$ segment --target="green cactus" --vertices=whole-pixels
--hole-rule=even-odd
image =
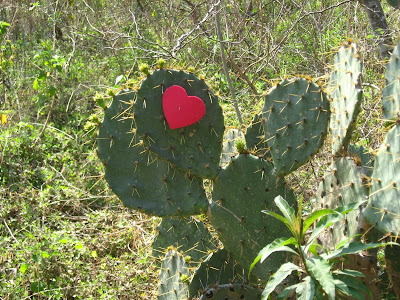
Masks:
[[[191,266],[199,264],[211,251],[216,249],[217,242],[211,235],[203,223],[192,217],[183,218],[175,217],[168,218],[163,218],[156,230],[158,234],[154,241],[152,246],[153,250],[153,256],[157,257],[161,257],[170,246],[173,246],[184,253],[186,260]]]
[[[169,250],[164,259],[160,270],[159,279],[158,293],[157,298],[159,300],[182,300],[187,299],[188,291],[188,286],[190,279],[190,272],[186,263],[183,255],[177,251],[172,249],[173,250]]]
[[[375,163],[371,181],[371,185],[369,199],[369,203],[364,213],[367,222],[386,235],[398,236],[400,233],[400,150],[400,123],[389,130],[383,143],[381,146],[375,159]]]
[[[198,299],[203,300],[211,299],[220,300],[226,299],[233,300],[243,300],[241,299],[250,300],[260,300],[261,298],[262,290],[256,287],[251,286],[237,283],[218,285],[205,291],[203,295]]]
[[[399,8],[400,4],[400,1],[398,0],[387,0],[388,4],[395,8]]]
[[[151,215],[164,216],[184,216],[204,213],[207,209],[208,203],[202,184],[202,180],[185,173],[176,169],[166,162],[160,160],[149,152],[141,143],[136,140],[132,108],[136,95],[135,91],[123,91],[113,98],[112,105],[105,110],[104,119],[99,129],[98,140],[98,155],[105,167],[105,177],[111,188],[127,207],[139,210]]]
[[[362,168],[360,169],[363,173],[363,175],[367,175],[365,176],[370,177],[372,176],[373,167],[374,163],[374,156],[362,146],[350,144],[347,149],[347,155],[351,157],[356,164],[358,166],[362,166]]]
[[[211,288],[217,285],[225,284],[235,282],[245,283],[247,278],[243,268],[232,258],[229,252],[224,249],[219,249],[202,262],[198,269],[196,270],[189,287],[189,298],[197,297],[201,294],[203,294]]]
[[[180,169],[203,178],[213,178],[218,174],[224,127],[224,121],[221,108],[216,97],[202,80],[197,79],[194,75],[180,71],[161,69],[155,71],[144,80],[139,88],[137,100],[134,106],[134,113],[138,136],[144,143],[146,147],[163,159]],[[201,120],[187,127],[172,129],[168,126],[163,109],[163,94],[170,87],[175,85],[184,88],[188,96],[196,96],[202,100],[205,106],[205,113]]]
[[[233,159],[227,167],[221,171],[214,184],[212,197],[213,201],[209,210],[209,217],[211,222],[224,246],[244,268],[248,269],[260,250],[267,244],[288,232],[284,224],[276,224],[274,219],[262,213],[263,209],[276,210],[273,200],[277,195],[283,195],[294,207],[295,199],[294,194],[285,184],[282,178],[276,177],[273,173],[273,168],[272,164],[252,155],[245,155],[241,154]],[[278,254],[261,265],[257,265],[252,273],[263,278],[268,278],[271,271],[275,271],[286,257]]]
[[[245,137],[247,149],[249,149],[253,155],[257,156],[261,158],[267,159],[271,156],[269,147],[265,141],[264,130],[264,126],[263,122],[262,113],[259,113],[254,116],[252,123],[247,127]]]
[[[383,117],[387,120],[396,120],[400,119],[400,63],[399,59],[400,55],[400,42],[394,49],[389,61],[386,67],[385,80],[386,78],[385,86],[382,93],[383,111]]]
[[[272,158],[278,175],[286,175],[292,172],[305,163],[322,146],[327,130],[330,112],[328,99],[320,87],[315,84],[304,79],[297,79],[293,81],[285,80],[281,82],[266,95],[263,112],[265,137],[266,142],[270,146]]]
[[[329,79],[328,90],[332,100],[331,105],[330,131],[332,140],[332,150],[333,154],[338,154],[343,148],[347,148],[355,123],[355,121],[360,110],[360,103],[362,99],[362,92],[361,79],[362,65],[357,48],[357,44],[348,42],[338,50],[335,56],[333,70]]]
[[[351,158],[343,157],[334,162],[327,171],[323,179],[318,188],[316,201],[318,210],[326,208],[334,209],[356,202],[362,202],[367,200],[368,196],[368,185],[369,181],[362,167],[357,165]],[[359,233],[361,222],[361,211],[355,210],[346,215],[345,219],[335,223],[331,230],[325,232],[319,236],[321,243],[328,249],[333,250],[339,242],[347,239]]]

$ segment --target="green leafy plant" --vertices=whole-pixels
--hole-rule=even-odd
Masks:
[[[333,251],[329,251],[317,242],[317,237],[332,224],[344,218],[346,214],[358,208],[364,202],[357,202],[334,209],[323,209],[314,211],[303,220],[302,215],[302,199],[300,199],[297,213],[280,195],[273,200],[283,215],[267,210],[262,211],[266,214],[284,223],[292,234],[290,238],[284,237],[276,239],[261,250],[251,266],[250,272],[258,262],[262,262],[275,252],[289,252],[295,255],[297,263],[289,262],[282,264],[275,274],[271,276],[262,294],[262,299],[268,299],[277,286],[281,284],[293,271],[297,271],[301,282],[285,288],[279,295],[278,299],[285,299],[291,293],[296,292],[298,299],[337,299],[343,297],[354,297],[358,299],[364,299],[363,292],[367,291],[366,287],[358,278],[366,276],[357,270],[346,269],[340,270],[338,262],[347,255],[359,253],[366,250],[389,245],[399,245],[394,243],[364,243],[357,241],[350,242],[346,239],[339,243]],[[308,231],[313,227],[312,233]]]

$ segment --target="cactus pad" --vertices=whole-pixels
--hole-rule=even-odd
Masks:
[[[136,93],[132,91],[123,91],[114,97],[112,104],[105,111],[104,119],[99,129],[98,142],[98,154],[105,167],[105,177],[111,188],[127,207],[139,210],[148,214],[160,216],[184,216],[203,213],[207,210],[208,202],[202,184],[202,180],[185,173],[176,169],[166,162],[157,159],[156,155],[152,154],[139,142],[135,138],[135,131],[132,108]]]
[[[272,218],[261,212],[264,208],[273,211],[277,210],[273,200],[278,195],[285,197],[292,206],[296,202],[292,191],[286,186],[282,178],[274,176],[272,164],[252,155],[245,155],[241,154],[232,160],[228,166],[220,172],[214,183],[213,194],[213,201],[209,210],[210,220],[226,250],[230,252],[235,260],[239,262],[241,266],[247,270],[261,249],[275,239],[289,234],[284,224],[278,223]],[[264,279],[270,276],[270,271],[275,271],[287,257],[281,253],[275,253],[262,264],[257,264],[251,273]]]
[[[156,230],[158,234],[153,244],[153,256],[159,257],[171,246],[173,246],[184,253],[185,257],[196,265],[206,257],[207,257],[210,251],[216,249],[217,240],[215,241],[203,223],[192,217],[183,218],[175,217],[163,218]]]
[[[399,62],[400,54],[400,42],[394,49],[390,59],[388,63],[387,63],[385,76],[386,80],[384,89],[383,90],[382,100],[383,102],[383,117],[388,120],[391,119],[400,119],[400,60]]]
[[[333,71],[330,76],[328,87],[329,94],[332,100],[331,105],[330,132],[332,139],[332,150],[333,154],[337,154],[341,151],[342,147],[347,148],[348,143],[355,125],[355,121],[360,110],[360,103],[362,99],[362,90],[361,81],[362,64],[358,53],[356,44],[350,42],[341,47],[335,56],[334,61]]]
[[[272,158],[278,175],[286,175],[292,172],[302,165],[309,159],[311,155],[315,154],[322,145],[327,132],[329,118],[330,112],[328,99],[320,87],[315,84],[304,79],[297,79],[293,81],[283,80],[266,95],[263,111],[265,138],[266,142],[270,146]]]
[[[213,178],[218,174],[224,127],[224,121],[221,108],[217,98],[203,81],[190,74],[180,71],[159,69],[155,71],[143,81],[138,91],[138,98],[134,106],[135,119],[138,136],[150,150],[154,152],[161,158],[173,164],[180,169],[203,178]],[[171,129],[167,122],[163,105],[163,96],[166,90],[174,86],[178,86],[184,89],[188,97],[199,99],[204,103],[205,114],[199,121],[189,126],[176,129]],[[185,109],[184,101],[180,108]]]
[[[266,159],[270,156],[270,151],[268,146],[266,142],[265,142],[263,118],[262,117],[262,113],[258,113],[260,114],[256,114],[252,122],[248,127],[246,131],[245,137],[247,149],[248,149],[256,156]]]
[[[161,268],[159,276],[159,283],[157,299],[160,300],[180,300],[187,299],[188,290],[188,286],[190,279],[190,273],[188,268],[185,262],[184,256],[175,250],[169,250],[164,259]]]
[[[217,285],[225,284],[235,282],[239,282],[244,283],[247,275],[239,264],[237,264],[228,252],[224,249],[219,249],[205,260],[196,271],[189,286],[189,296],[190,298],[199,296],[199,294],[203,294],[211,288]]]
[[[242,284],[236,284],[232,283],[234,284],[229,284],[219,285],[209,289],[198,299],[202,300],[206,300],[211,299],[220,300],[224,299],[235,300],[257,300],[261,299],[262,290],[256,287],[251,286]]]
[[[371,181],[371,185],[369,199],[369,203],[365,211],[364,215],[368,223],[376,227],[381,232],[385,234],[397,236],[400,234],[400,124],[397,124],[388,132],[383,144],[381,146],[375,159],[375,163]]]
[[[317,209],[322,209],[327,208],[334,209],[356,202],[361,202],[366,200],[368,196],[368,180],[361,166],[358,166],[351,158],[343,157],[334,162],[328,169],[326,174],[323,180],[320,184],[317,193]],[[338,243],[358,233],[361,214],[360,210],[355,210],[345,215],[345,220],[341,220],[335,223],[330,231],[324,231],[319,237],[324,247],[334,250]]]

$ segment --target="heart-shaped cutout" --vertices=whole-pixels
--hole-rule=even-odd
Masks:
[[[198,97],[194,96],[188,96],[186,90],[182,87],[177,85],[173,85],[165,90],[163,97],[163,110],[170,129],[175,129],[185,127],[193,124],[200,120],[204,115],[206,110],[204,102]]]

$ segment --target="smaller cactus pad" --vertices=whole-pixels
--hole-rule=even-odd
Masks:
[[[364,202],[368,197],[368,185],[369,181],[360,165],[359,167],[351,158],[343,157],[334,162],[327,170],[322,182],[320,184],[317,193],[317,209],[326,209],[324,208],[334,209],[356,202]],[[361,210],[354,210],[346,215],[344,220],[341,220],[333,224],[333,227],[319,236],[320,240],[325,247],[331,250],[335,249],[336,245],[340,242],[359,233],[359,226],[361,223]]]
[[[192,217],[181,218],[177,217],[164,217],[155,230],[159,233],[153,243],[153,256],[158,257],[162,256],[169,247],[172,246],[183,252],[187,262],[190,261],[190,263],[196,265],[206,258],[210,252],[216,248],[217,241],[215,241],[203,223]]]
[[[190,273],[187,265],[186,264],[184,256],[176,250],[169,250],[164,259],[161,268],[159,276],[159,283],[157,299],[160,300],[180,300],[187,299],[188,291],[188,286],[190,279]]]
[[[271,155],[278,175],[286,175],[292,172],[305,163],[322,146],[327,130],[330,112],[328,99],[324,92],[316,84],[305,79],[297,79],[293,81],[283,80],[266,95],[263,112],[265,139],[271,150]]]
[[[330,130],[332,141],[332,150],[333,154],[338,154],[342,149],[342,147],[346,148],[350,139],[355,123],[355,121],[360,110],[360,103],[362,99],[362,90],[361,81],[362,63],[359,57],[356,43],[347,42],[344,46],[342,46],[336,54],[334,60],[333,72],[331,73],[328,86],[328,91],[332,101],[331,106]]]
[[[227,167],[221,171],[214,183],[212,196],[213,200],[209,210],[209,218],[226,250],[230,252],[235,260],[239,262],[241,266],[247,270],[257,256],[260,250],[275,239],[289,234],[284,224],[278,222],[260,211],[265,210],[278,211],[273,201],[276,196],[281,195],[286,198],[291,205],[295,206],[295,198],[292,191],[285,184],[284,179],[274,176],[272,164],[264,160],[249,154],[247,155],[241,154],[233,159]],[[270,277],[270,271],[276,271],[287,256],[281,253],[275,253],[262,264],[257,264],[251,273],[264,279]]]
[[[238,282],[242,283],[246,282],[246,277],[247,275],[241,266],[237,264],[228,252],[224,249],[219,249],[202,262],[198,269],[197,269],[189,286],[189,298],[197,297],[201,294],[205,294],[210,289],[217,285],[225,284],[234,282]]]
[[[266,142],[265,142],[263,118],[262,117],[262,113],[259,113],[254,116],[252,123],[247,127],[245,137],[247,149],[249,149],[253,155],[257,156],[261,158],[268,159],[270,156],[270,150]]]
[[[227,299],[232,300],[261,300],[262,290],[256,287],[250,286],[249,285],[232,283],[230,284],[218,285],[214,287],[207,290],[199,299],[202,300],[214,299],[217,300]]]
[[[218,174],[224,127],[224,121],[221,108],[218,103],[218,99],[210,90],[203,80],[200,80],[193,75],[180,71],[160,69],[153,72],[143,81],[138,91],[138,97],[134,107],[134,112],[138,135],[147,147],[161,158],[173,164],[180,169],[203,178],[213,178]],[[167,122],[163,105],[163,96],[169,88],[179,86],[187,95],[203,102],[205,109],[205,113],[199,121],[186,127],[171,129]],[[186,110],[185,105],[188,101],[183,101],[176,109]]]
[[[369,224],[376,227],[379,231],[385,234],[396,236],[400,235],[400,123],[389,130],[383,143],[381,146],[375,159],[375,163],[371,181],[371,185],[369,199],[369,203],[365,211],[364,216]]]
[[[106,109],[103,121],[99,129],[98,140],[98,155],[105,167],[105,177],[110,187],[127,207],[139,210],[151,215],[164,216],[185,216],[204,213],[207,209],[208,203],[202,184],[202,179],[190,175],[180,171],[150,152],[136,139],[132,108],[136,95],[135,91],[123,91],[114,97],[111,106]]]
[[[388,120],[392,119],[396,120],[400,119],[400,60],[399,62],[400,54],[400,42],[394,49],[391,56],[389,61],[386,67],[385,79],[386,79],[382,97],[383,105],[383,117]]]

